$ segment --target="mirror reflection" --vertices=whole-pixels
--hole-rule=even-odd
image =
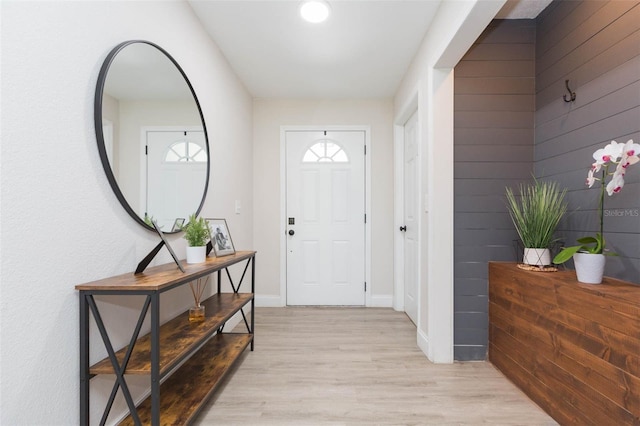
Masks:
[[[149,42],[133,41],[118,45],[106,59],[100,74],[96,96],[96,127],[101,158],[111,184],[123,206],[140,224],[150,227],[150,219],[155,220],[164,232],[174,232],[180,229],[175,225],[202,207],[208,183],[209,153],[206,131],[197,99],[181,69],[165,51]]]

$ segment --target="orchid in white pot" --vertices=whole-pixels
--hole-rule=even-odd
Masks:
[[[593,155],[594,161],[587,177],[586,183],[590,189],[598,181],[600,188],[599,207],[598,211],[599,217],[599,232],[594,236],[581,237],[577,240],[580,245],[565,247],[554,257],[553,262],[557,264],[563,263],[573,257],[578,271],[578,259],[573,255],[588,254],[597,254],[603,259],[599,261],[604,269],[604,257],[606,244],[603,232],[604,216],[604,198],[605,192],[610,196],[621,191],[624,185],[624,177],[629,166],[640,162],[640,146],[631,139],[624,144],[613,141],[603,148],[597,150]],[[578,280],[583,282],[579,274]],[[599,283],[602,278],[600,275],[600,281],[591,283]],[[611,255],[615,253],[605,253]]]

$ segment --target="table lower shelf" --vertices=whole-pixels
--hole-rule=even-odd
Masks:
[[[253,339],[253,334],[218,333],[164,382],[160,388],[160,412],[161,424],[183,425],[192,422],[202,407],[217,388],[226,374],[233,366]],[[149,397],[140,404],[137,411],[142,424],[151,424],[151,398]],[[135,425],[131,414],[119,424],[124,425]]]
[[[191,350],[204,342],[222,326],[236,313],[246,305],[250,303],[253,297],[252,293],[216,293],[202,303],[205,307],[205,321],[197,323],[188,322],[188,312],[184,312],[161,326],[160,331],[160,344],[161,350],[159,356],[160,375],[162,377],[184,359]],[[151,373],[151,335],[147,334],[136,341],[133,352],[127,366],[125,374],[137,374],[146,375]],[[89,368],[92,375],[105,374],[113,374],[114,370],[109,358],[106,358]],[[118,363],[122,363],[128,348],[126,346],[115,353]]]

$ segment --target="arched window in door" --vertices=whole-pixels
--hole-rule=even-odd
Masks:
[[[347,154],[337,142],[327,139],[322,140],[318,141],[309,148],[308,148],[303,157],[303,163],[330,162],[345,163],[350,161]]]
[[[181,140],[170,145],[165,154],[164,159],[165,162],[207,162],[207,154],[205,149],[199,144],[185,140]]]

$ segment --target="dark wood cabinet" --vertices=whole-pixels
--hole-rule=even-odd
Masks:
[[[574,271],[542,272],[520,270],[515,263],[489,262],[489,360],[532,399],[561,424],[586,425],[640,425],[640,286],[606,277],[601,285],[582,284],[577,281]]]
[[[127,274],[75,286],[80,294],[80,424],[89,425],[89,383],[91,378],[101,374],[110,374],[116,377],[111,396],[105,408],[101,424],[107,420],[116,392],[122,392],[131,413],[121,424],[188,424],[196,417],[200,409],[243,353],[247,347],[253,348],[255,269],[255,252],[246,251],[219,258],[208,258],[204,264],[184,265],[185,273],[181,272],[174,263],[149,268],[142,274]],[[94,296],[101,295],[146,295],[130,344],[118,350],[113,349]],[[160,325],[160,296],[170,290],[211,274],[217,274],[217,293],[204,301],[206,319],[202,322],[190,323],[187,311]],[[129,391],[125,375],[148,375],[151,383],[151,395],[136,406]],[[107,352],[108,357],[92,365],[89,364],[90,335],[89,330],[90,316],[94,319]],[[224,332],[225,323],[239,311],[246,326],[246,332]],[[228,267],[237,264],[244,265],[242,276],[237,284],[232,282]],[[233,292],[221,293],[222,271],[227,273]],[[239,292],[247,273],[251,275],[251,292]],[[151,331],[140,337],[143,321],[150,316]],[[243,309],[248,305],[252,308],[248,318]]]

